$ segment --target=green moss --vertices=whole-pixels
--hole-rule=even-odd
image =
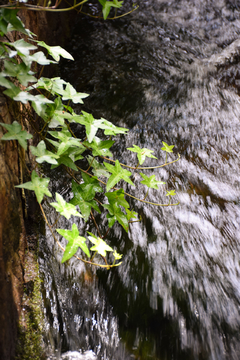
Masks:
[[[15,359],[18,360],[45,360],[46,358],[44,350],[42,334],[43,330],[43,313],[42,308],[41,285],[41,281],[39,277],[39,273],[37,259],[36,255],[31,252],[28,252],[26,257],[25,272],[25,283],[21,318],[19,323],[18,334],[18,341]]]

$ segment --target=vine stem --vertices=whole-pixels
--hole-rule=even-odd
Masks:
[[[84,0],[79,3],[70,7],[70,8],[59,9],[53,8],[49,8],[38,6],[25,4],[24,6],[11,5],[1,5],[0,8],[17,9],[25,9],[35,11],[39,11],[56,12],[64,12],[72,10],[80,6],[88,1],[89,0]]]

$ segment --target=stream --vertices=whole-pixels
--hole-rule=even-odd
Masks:
[[[166,190],[177,190],[173,200],[181,204],[173,207],[158,207],[129,200],[141,216],[143,221],[131,224],[128,234],[117,224],[109,233],[108,241],[123,254],[122,266],[109,271],[88,268],[74,260],[67,265],[61,265],[61,252],[54,243],[48,228],[40,243],[39,265],[42,278],[46,328],[45,337],[49,352],[49,359],[160,360],[239,360],[240,354],[240,102],[240,2],[236,0],[142,0],[138,10],[125,17],[112,21],[105,21],[79,16],[73,28],[72,39],[67,49],[73,56],[76,62],[64,61],[60,67],[61,76],[79,91],[89,93],[90,97],[84,100],[84,106],[75,109],[79,114],[82,109],[93,114],[95,118],[103,117],[116,124],[130,129],[127,136],[119,138],[114,146],[114,157],[127,164],[136,164],[136,155],[126,150],[134,144],[154,150],[154,154],[159,160],[147,159],[144,166],[155,166],[166,161],[162,150],[162,141],[175,146],[168,159],[175,160],[179,152],[181,159],[177,162],[157,170],[145,172],[149,176],[155,173],[156,179],[167,182],[159,191],[151,189],[147,198],[150,202],[167,203]],[[70,199],[69,178],[56,169],[52,176],[52,190],[59,191],[65,199]],[[144,186],[139,183],[140,175],[135,172],[136,187],[126,186],[127,191],[140,198],[144,197]],[[82,219],[72,218],[84,232],[91,229]],[[54,209],[45,204],[49,218],[54,222]],[[103,229],[108,220],[99,216],[98,220]],[[72,227],[61,219],[57,227]]]

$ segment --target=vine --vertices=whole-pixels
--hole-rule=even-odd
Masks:
[[[34,191],[45,221],[55,241],[63,251],[62,263],[74,257],[88,264],[99,266],[108,269],[120,265],[122,256],[106,242],[110,229],[117,221],[127,232],[131,223],[142,220],[137,218],[137,213],[131,208],[125,197],[130,197],[138,201],[156,206],[177,206],[172,200],[176,190],[167,191],[166,195],[170,200],[165,204],[157,204],[146,200],[150,189],[157,189],[166,182],[156,180],[155,175],[147,176],[143,172],[139,173],[142,178],[141,184],[145,185],[147,189],[143,199],[138,198],[116,186],[121,182],[126,181],[130,186],[135,186],[131,178],[134,171],[160,168],[171,164],[179,160],[180,156],[174,160],[168,160],[169,153],[173,153],[173,145],[169,145],[163,142],[162,151],[166,154],[164,164],[148,167],[141,166],[147,158],[157,159],[153,154],[152,150],[134,145],[126,150],[136,153],[137,159],[135,166],[120,163],[118,159],[114,160],[110,149],[114,143],[113,137],[126,134],[128,129],[116,126],[104,118],[95,119],[92,114],[82,111],[78,115],[74,110],[74,104],[83,104],[83,100],[88,94],[77,92],[73,86],[59,77],[51,78],[41,77],[37,79],[36,75],[32,70],[36,64],[43,66],[58,62],[61,57],[74,60],[70,54],[59,46],[49,46],[43,41],[34,40],[34,35],[28,30],[17,16],[17,10],[10,8],[0,8],[0,35],[4,38],[0,43],[0,62],[1,66],[0,81],[0,86],[5,89],[3,93],[14,101],[21,102],[23,111],[28,114],[30,124],[35,132],[35,137],[39,140],[37,146],[29,146],[29,150],[35,156],[38,166],[31,172],[31,180],[15,187]],[[58,193],[54,194],[55,201],[49,203],[58,212],[58,219],[62,216],[69,220],[71,216],[81,217],[86,222],[92,219],[95,226],[97,235],[91,232],[84,236],[80,235],[77,225],[73,223],[71,230],[55,228],[56,223],[50,224],[42,205],[44,198],[54,196],[48,189],[50,178],[46,177],[40,165],[47,162],[54,169],[61,165],[67,172],[71,178],[72,199],[68,202]],[[7,132],[2,136],[1,141],[16,140],[24,150],[28,150],[28,140],[34,137],[26,131],[24,124],[14,120],[12,124],[0,123]],[[101,233],[94,214],[105,211],[108,225],[104,235]],[[28,36],[33,44],[22,39],[10,42],[8,33],[18,31]],[[85,133],[85,139],[80,139],[73,130],[73,123],[81,126]],[[66,249],[62,246],[57,237],[57,233],[67,240]],[[87,159],[88,165],[86,169],[82,164],[83,159]],[[46,57],[41,47],[51,56],[52,60]],[[30,104],[35,117],[31,115],[27,104]],[[101,195],[105,196],[104,204],[99,200]],[[75,255],[80,247],[82,256]],[[120,2],[114,0],[111,6]],[[105,0],[100,0],[102,6]],[[19,5],[18,1],[14,6]]]

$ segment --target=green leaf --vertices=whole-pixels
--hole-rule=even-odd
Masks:
[[[102,187],[100,186],[99,182],[96,177],[91,177],[85,173],[83,171],[82,173],[82,177],[84,181],[85,182],[80,185],[82,190],[82,191],[86,193],[85,199],[88,200],[86,199],[92,200],[95,196],[96,192],[98,192],[102,193],[103,191]]]
[[[30,50],[36,50],[37,48],[36,46],[26,42],[22,39],[21,39],[11,43],[4,43],[6,44],[13,47],[17,50],[19,55],[24,55],[30,57],[29,54]]]
[[[8,133],[4,134],[1,139],[2,140],[17,140],[24,149],[27,150],[27,140],[32,138],[32,135],[27,133],[24,129],[23,131],[22,128],[20,124],[16,121],[14,121],[11,125],[9,124],[0,123],[0,125],[1,125],[8,130]]]
[[[4,72],[1,74],[4,74],[6,76],[17,77],[17,78],[21,83],[22,85],[27,86],[29,82],[34,82],[38,80],[31,74],[33,74],[29,67],[27,66],[23,63],[17,64],[13,62],[9,61],[9,59],[4,61]]]
[[[63,85],[65,85],[68,83],[60,78],[61,77],[49,78],[41,77],[36,84],[33,85],[34,88],[43,89],[47,90],[48,91],[53,95],[58,94],[62,95],[63,94],[65,90],[64,91]],[[31,89],[26,89],[29,90]]]
[[[54,104],[52,100],[47,99],[44,95],[41,94],[39,95],[34,96],[34,100],[31,101],[32,106],[37,114],[46,121],[49,120],[49,116],[50,117],[48,113],[49,107],[53,105],[47,105],[50,104]]]
[[[46,150],[46,145],[44,141],[42,140],[37,146],[37,147],[30,146],[30,151],[31,149],[32,154],[36,156],[36,160],[39,164],[40,163],[46,162],[52,164],[57,164],[59,163],[55,160],[60,157],[59,156],[51,152]]]
[[[71,199],[70,203],[74,205],[78,205],[85,221],[87,221],[89,217],[91,210],[92,206],[97,212],[101,213],[97,204],[95,200],[93,200],[91,191],[83,191],[81,185],[79,185],[74,181],[72,181],[72,190],[74,195],[73,199]]]
[[[45,194],[50,197],[53,197],[48,189],[48,184],[50,180],[49,178],[40,178],[35,171],[34,169],[31,175],[31,181],[14,187],[22,188],[34,191],[38,202],[41,203],[44,195]]]
[[[92,149],[92,152],[93,156],[97,156],[112,157],[112,154],[110,150],[109,149],[114,143],[114,141],[112,140],[108,140],[102,141],[97,137],[95,136],[92,142],[90,143],[86,141],[83,144]]]
[[[9,84],[11,83],[8,83],[9,87],[7,90],[3,91],[3,95],[4,94],[8,96],[12,99],[20,93],[22,91],[18,88],[20,87],[15,86],[12,82],[12,85]]]
[[[109,203],[110,204],[113,206],[118,206],[116,207],[122,206],[126,209],[129,208],[129,204],[125,199],[124,197],[125,193],[123,189],[119,189],[119,190],[111,192],[108,192],[104,194],[107,196]]]
[[[166,151],[168,153],[172,153],[173,151],[172,150],[174,147],[174,145],[169,145],[166,143],[162,141],[162,142],[164,146],[164,147],[161,148],[161,150]]]
[[[16,10],[10,9],[5,8],[1,9],[1,13],[5,22],[12,24],[12,25],[14,28],[14,30],[21,32],[27,35],[28,35],[28,33],[25,28],[23,24],[20,19],[16,16],[19,10]],[[2,28],[1,29],[3,32]],[[6,33],[5,31],[4,33]]]
[[[60,142],[58,143],[56,143],[58,148],[57,153],[57,155],[61,155],[65,153],[70,147],[78,147],[82,148],[82,144],[80,143],[79,139],[74,138],[68,130],[62,130],[61,132],[49,131],[49,134],[56,138],[60,140]]]
[[[75,122],[85,126],[86,130],[86,134],[88,139],[88,142],[91,143],[96,134],[99,127],[100,122],[99,120],[95,120],[91,113],[90,114],[84,111],[82,111],[82,113],[83,115],[74,116],[73,118]]]
[[[86,157],[90,166],[91,164],[93,174],[97,177],[103,176],[109,178],[110,175],[109,172],[106,171],[105,167],[101,164],[95,159],[91,156],[90,155]]]
[[[70,53],[69,53],[61,47],[59,46],[49,46],[43,41],[37,41],[38,45],[43,47],[47,49],[48,53],[58,62],[60,60],[60,56],[67,59],[74,60]]]
[[[166,182],[158,181],[155,179],[155,175],[153,175],[149,177],[142,173],[140,173],[140,174],[144,180],[139,183],[141,183],[149,187],[150,188],[158,189],[158,186],[164,184],[166,184]]]
[[[90,258],[90,253],[88,248],[86,244],[86,240],[83,236],[79,236],[79,232],[75,223],[72,226],[72,230],[58,229],[56,229],[59,234],[63,236],[67,241],[68,239],[68,243],[65,249],[61,262],[63,263],[73,257],[77,251],[79,247],[81,248],[86,255]]]
[[[117,205],[111,204],[103,204],[103,207],[107,209],[109,212],[109,214],[107,214],[108,224],[110,228],[113,226],[116,221],[118,221],[120,225],[124,228],[127,233],[129,227],[128,222],[127,215],[122,212],[121,207],[120,209]]]
[[[115,260],[120,260],[121,259],[123,255],[116,252],[116,250],[114,250],[113,255],[115,258]]]
[[[95,245],[90,248],[91,251],[95,251],[99,254],[104,257],[106,257],[106,253],[107,251],[110,252],[110,251],[113,252],[113,249],[108,245],[107,244],[104,240],[99,237],[97,237],[93,234],[89,232],[87,233],[91,235],[92,236],[88,236],[89,240]]]
[[[133,145],[133,148],[127,148],[127,150],[138,153],[137,154],[138,160],[140,165],[142,165],[146,158],[146,157],[158,159],[150,153],[154,152],[153,151],[146,148],[141,149],[141,148],[135,145]]]
[[[41,51],[35,53],[31,56],[29,56],[29,59],[32,61],[34,61],[41,65],[48,65],[52,63],[56,63],[56,61],[50,60],[46,58],[45,54]]]
[[[99,0],[100,4],[102,5],[102,9],[104,20],[106,20],[108,16],[111,9],[111,7],[120,8],[122,5],[123,1],[116,1],[118,0],[111,1],[103,0]]]
[[[65,155],[61,155],[57,160],[58,165],[57,163],[57,165],[53,164],[51,167],[51,169],[54,169],[61,165],[65,165],[65,166],[70,168],[74,170],[74,171],[78,171],[78,169],[71,158],[67,155],[63,154]]]
[[[129,221],[131,219],[137,219],[137,216],[138,214],[132,210],[131,211],[127,209],[125,209],[127,213],[127,220]]]
[[[107,192],[108,191],[113,187],[122,179],[129,183],[130,185],[135,186],[134,184],[129,178],[132,174],[131,172],[122,168],[118,160],[116,160],[115,165],[115,166],[112,165],[104,162],[104,166],[106,167],[108,171],[112,173],[112,174],[108,180],[106,188]]]
[[[69,219],[72,215],[75,216],[82,217],[82,215],[76,210],[75,206],[71,204],[66,202],[60,194],[56,193],[56,198],[57,202],[51,203],[49,204],[52,206],[62,215],[66,218]]]
[[[176,195],[175,190],[170,190],[169,192],[168,190],[166,196],[175,196]]]
[[[125,133],[130,130],[122,127],[118,127],[113,124],[105,119],[103,118],[102,117],[99,121],[99,125],[98,126],[99,128],[104,130],[104,134],[107,135],[114,136],[118,134],[125,134]]]
[[[88,97],[89,95],[85,93],[78,93],[70,83],[67,83],[66,89],[64,91],[62,95],[62,100],[69,100],[73,101],[74,104],[78,103],[83,104],[83,103],[82,99]]]
[[[0,77],[0,85],[8,89],[11,89],[13,84],[12,83],[12,82],[7,79],[1,74]]]
[[[12,98],[14,99],[12,100],[19,101],[25,104],[29,101],[33,101],[35,100],[35,96],[32,95],[27,92],[23,91],[20,91],[17,95]]]

